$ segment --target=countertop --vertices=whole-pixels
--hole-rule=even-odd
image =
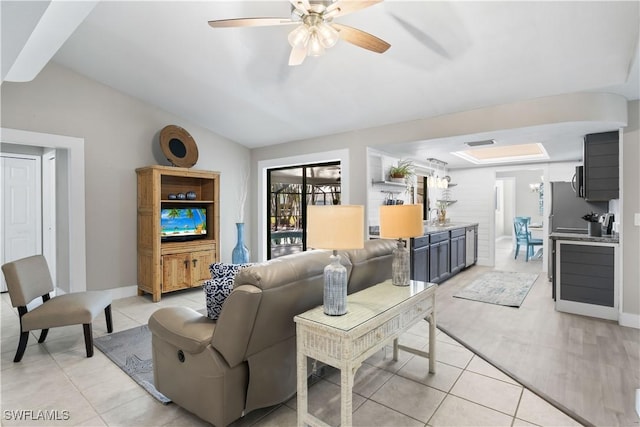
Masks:
[[[602,243],[619,244],[619,237],[617,234],[613,235],[603,235],[599,237],[590,236],[586,234],[570,233],[562,233],[554,232],[549,234],[549,238],[553,240],[581,241],[588,242]]]
[[[424,231],[424,235],[428,235],[440,232],[469,227],[478,226],[478,223],[454,222],[443,225],[442,226],[428,225],[429,222],[425,221]],[[371,230],[369,232],[369,236],[375,238],[379,238],[379,231]]]
[[[444,231],[448,231],[450,230],[469,227],[478,226],[478,223],[469,223],[461,222],[457,223],[453,222],[454,223],[448,223],[442,226],[438,225],[437,226],[433,225],[426,225],[425,223],[424,230],[424,234],[426,235]]]

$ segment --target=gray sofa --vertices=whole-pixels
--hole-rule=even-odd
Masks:
[[[216,426],[225,426],[252,410],[284,402],[296,393],[296,356],[294,316],[323,303],[323,269],[329,262],[330,251],[309,251],[282,257],[244,269],[236,275],[234,288],[224,304],[218,320],[214,321],[187,307],[169,307],[156,310],[149,319],[149,327],[152,333],[154,380],[157,389],[177,404]],[[352,293],[391,278],[392,251],[397,246],[394,240],[372,240],[365,242],[365,249],[341,251],[341,261],[348,271],[348,293]]]

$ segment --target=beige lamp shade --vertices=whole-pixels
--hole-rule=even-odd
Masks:
[[[406,238],[420,236],[424,234],[424,229],[422,219],[422,205],[412,204],[414,205],[382,205],[379,210],[380,216],[380,237],[385,238]]]
[[[307,246],[317,249],[329,249],[333,250],[356,249],[364,247],[364,207],[359,205],[326,205],[320,206],[312,205],[307,207]]]

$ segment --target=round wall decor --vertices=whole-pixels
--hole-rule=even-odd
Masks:
[[[169,162],[174,166],[189,168],[193,167],[196,163],[198,159],[198,151],[196,143],[190,134],[184,128],[174,125],[168,125],[163,128],[160,133],[160,145],[163,153]]]

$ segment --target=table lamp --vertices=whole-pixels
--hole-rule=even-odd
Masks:
[[[408,286],[410,281],[410,257],[409,250],[404,246],[403,238],[408,238],[424,235],[424,229],[422,219],[422,206],[415,204],[413,205],[386,205],[380,206],[380,238],[398,238],[398,247],[393,251],[392,270],[392,284],[398,286]]]
[[[347,270],[340,262],[340,257],[337,253],[337,250],[364,248],[364,207],[355,205],[324,205],[322,206],[307,206],[307,246],[317,249],[331,249],[333,253],[330,258],[331,262],[324,268],[324,293],[323,302],[325,314],[337,316],[346,314],[347,310],[346,304],[347,288]]]

